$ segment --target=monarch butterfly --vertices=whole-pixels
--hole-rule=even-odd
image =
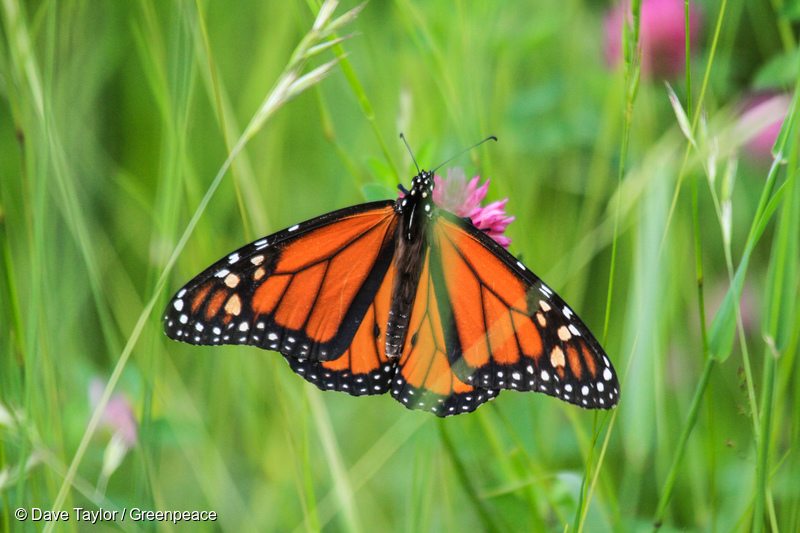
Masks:
[[[198,345],[247,344],[281,352],[294,372],[323,390],[339,390],[355,396],[390,393],[407,408],[427,410],[441,417],[470,412],[505,389],[542,392],[588,409],[609,409],[618,402],[619,386],[614,368],[597,340],[564,301],[504,248],[467,220],[440,208],[433,202],[434,172],[419,170],[409,191],[399,199],[366,203],[331,212],[255,241],[220,259],[179,290],[168,304],[164,317],[165,333],[172,339]]]

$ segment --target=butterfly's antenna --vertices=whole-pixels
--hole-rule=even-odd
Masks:
[[[417,163],[412,150],[403,133],[401,132],[399,136],[403,141],[414,163],[418,173],[422,173]]]
[[[491,135],[475,144],[461,151],[448,159],[434,168],[431,172],[434,172],[446,164],[460,156],[465,153],[473,149],[490,140],[498,141],[497,136]]]

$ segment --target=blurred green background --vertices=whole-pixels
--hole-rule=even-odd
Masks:
[[[638,68],[635,53],[612,67],[604,53],[610,39],[650,47],[669,20],[642,14],[640,31],[608,28],[608,12],[621,6],[589,1],[438,2],[372,0],[355,19],[332,29],[347,40],[325,50],[308,48],[334,38],[310,33],[319,5],[314,1],[2,1],[0,9],[0,523],[4,530],[40,530],[46,523],[16,520],[15,508],[67,509],[72,519],[54,529],[84,531],[71,509],[215,510],[219,519],[187,527],[229,531],[650,530],[800,530],[800,382],[798,378],[798,254],[800,207],[797,128],[784,127],[778,165],[768,153],[783,118],[793,127],[800,3],[789,0],[693,1],[698,20],[689,69]],[[509,197],[511,249],[565,298],[602,341],[621,377],[621,402],[614,412],[591,413],[542,395],[508,392],[473,414],[443,420],[403,408],[389,397],[357,397],[321,392],[292,373],[280,355],[250,347],[193,347],[169,341],[161,332],[160,313],[169,295],[208,264],[248,241],[336,208],[396,194],[394,187],[414,176],[413,164],[396,134],[405,132],[422,166],[430,167],[490,133],[500,137],[452,163],[491,180],[489,201]],[[98,525],[99,530],[176,530],[188,526],[127,520]],[[338,59],[326,76],[313,76],[302,86],[279,83]],[[678,17],[679,35],[656,52],[684,58],[683,19]],[[242,147],[228,172],[223,165],[234,146]],[[358,5],[346,0],[332,18]]]

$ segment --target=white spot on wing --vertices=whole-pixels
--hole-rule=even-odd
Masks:
[[[231,264],[236,263],[240,258],[240,257],[238,253],[234,253],[229,256],[228,257],[228,262]]]
[[[182,311],[183,307],[183,300],[179,299],[178,299],[174,301],[173,306],[177,311]]]
[[[287,229],[290,232],[297,231],[295,230],[299,229],[299,224],[296,224]]]

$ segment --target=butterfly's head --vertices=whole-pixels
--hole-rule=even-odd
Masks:
[[[419,194],[422,199],[427,199],[428,201],[432,201],[432,193],[434,186],[434,174],[430,171],[422,170],[418,175],[413,178],[412,183],[412,188],[410,194],[413,195]],[[416,190],[416,194],[413,192]]]
[[[418,234],[424,226],[427,220],[433,217],[434,211],[433,193],[434,183],[434,177],[433,172],[422,170],[418,175],[413,178],[411,190],[397,201],[397,210],[403,217],[403,224],[404,234],[408,240],[412,240]]]

